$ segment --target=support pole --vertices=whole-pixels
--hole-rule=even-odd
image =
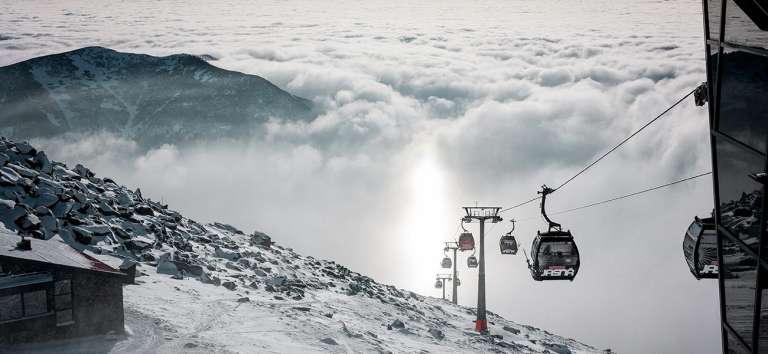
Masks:
[[[444,278],[442,281],[441,279],[442,285],[442,299],[444,300],[446,299],[445,292],[445,288],[446,286]]]
[[[473,219],[478,221],[480,225],[479,240],[479,258],[478,281],[477,314],[475,322],[475,330],[486,335],[488,332],[486,304],[485,260],[484,253],[484,245],[485,221],[488,220],[494,223],[502,221],[502,218],[498,214],[501,208],[499,207],[482,207],[477,206],[473,207],[464,207],[467,215],[462,219],[467,222]]]
[[[485,280],[485,270],[484,247],[484,219],[480,219],[479,253],[479,264],[478,295],[477,316],[475,326],[476,331],[481,332],[487,332],[488,330],[487,324],[486,307]]]
[[[457,287],[458,282],[456,281],[457,277],[457,248],[454,248],[453,251],[453,283],[452,303],[457,305]]]

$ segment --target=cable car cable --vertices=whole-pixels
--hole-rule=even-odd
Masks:
[[[711,174],[713,172],[710,171],[668,183],[628,194],[597,202],[573,208],[552,213],[549,215],[557,215],[571,212],[592,207],[595,206],[623,199],[639,195],[648,192],[654,191],[663,188],[695,179],[706,176]],[[536,217],[527,218],[520,221],[530,220],[538,217],[541,215],[537,215]]]
[[[699,88],[697,87],[692,90],[650,121],[645,124],[640,128],[627,137],[615,146],[605,153],[593,162],[588,165],[581,170],[573,176],[564,182],[552,191],[552,193],[560,189],[586,171],[607,156],[620,147],[628,141],[653,123],[662,117],[668,112],[695,92]]]
[[[699,89],[696,87],[662,112],[654,118],[635,131],[601,156],[597,159],[582,169],[580,171],[552,190],[551,194],[560,189],[585,172],[610,154],[612,153],[646,128],[655,122]],[[541,196],[536,197],[500,211],[500,213],[503,212],[520,207],[537,200],[541,198]]]

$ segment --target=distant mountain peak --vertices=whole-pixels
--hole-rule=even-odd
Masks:
[[[22,139],[54,136],[69,133],[86,133],[104,131],[136,140],[149,147],[165,143],[180,143],[203,139],[232,138],[250,136],[259,131],[263,123],[273,117],[288,120],[312,120],[312,102],[284,91],[261,77],[222,69],[212,65],[201,57],[188,54],[177,54],[161,57],[143,54],[125,53],[98,46],[90,46],[62,53],[38,57],[0,68],[0,135]]]

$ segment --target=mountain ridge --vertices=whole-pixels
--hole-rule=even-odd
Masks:
[[[69,133],[88,133],[104,131],[135,140],[146,146],[156,146],[166,143],[180,143],[201,139],[252,136],[260,130],[262,124],[272,118],[288,120],[306,120],[314,118],[312,102],[284,91],[260,76],[245,74],[216,67],[199,56],[187,54],[176,54],[160,57],[143,54],[125,53],[102,47],[90,46],[67,52],[37,57],[0,68],[0,135],[18,139],[46,138]]]

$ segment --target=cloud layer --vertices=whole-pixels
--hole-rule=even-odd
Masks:
[[[316,3],[263,1],[258,4],[234,1],[226,4],[139,1],[113,4],[105,11],[80,0],[57,3],[0,2],[0,65],[89,45],[160,55],[183,52],[211,56],[214,65],[263,76],[289,92],[313,100],[322,112],[314,122],[270,121],[264,134],[246,142],[219,142],[184,148],[168,145],[143,153],[131,141],[108,135],[40,141],[54,157],[73,163],[86,162],[99,174],[111,176],[202,221],[222,220],[247,230],[260,229],[303,252],[337,260],[380,280],[428,293],[441,256],[441,242],[454,237],[461,205],[480,203],[507,206],[531,197],[543,182],[555,186],[704,80],[703,44],[699,4],[695,2],[594,1],[574,3],[555,1],[404,2],[394,1]],[[505,316],[622,352],[693,353],[718,352],[719,344],[716,283],[693,281],[682,258],[681,237],[690,220],[711,210],[711,187],[706,179],[672,189],[556,218],[574,232],[584,256],[582,269],[575,283],[538,284],[531,281],[521,257],[503,257],[494,252],[498,237],[508,224],[489,230],[489,308]],[[560,210],[637,190],[709,170],[706,112],[687,101],[632,142],[552,198],[552,210]],[[541,224],[534,204],[505,215],[519,219],[519,239],[526,246]],[[461,304],[473,305],[476,273],[462,268]]]

